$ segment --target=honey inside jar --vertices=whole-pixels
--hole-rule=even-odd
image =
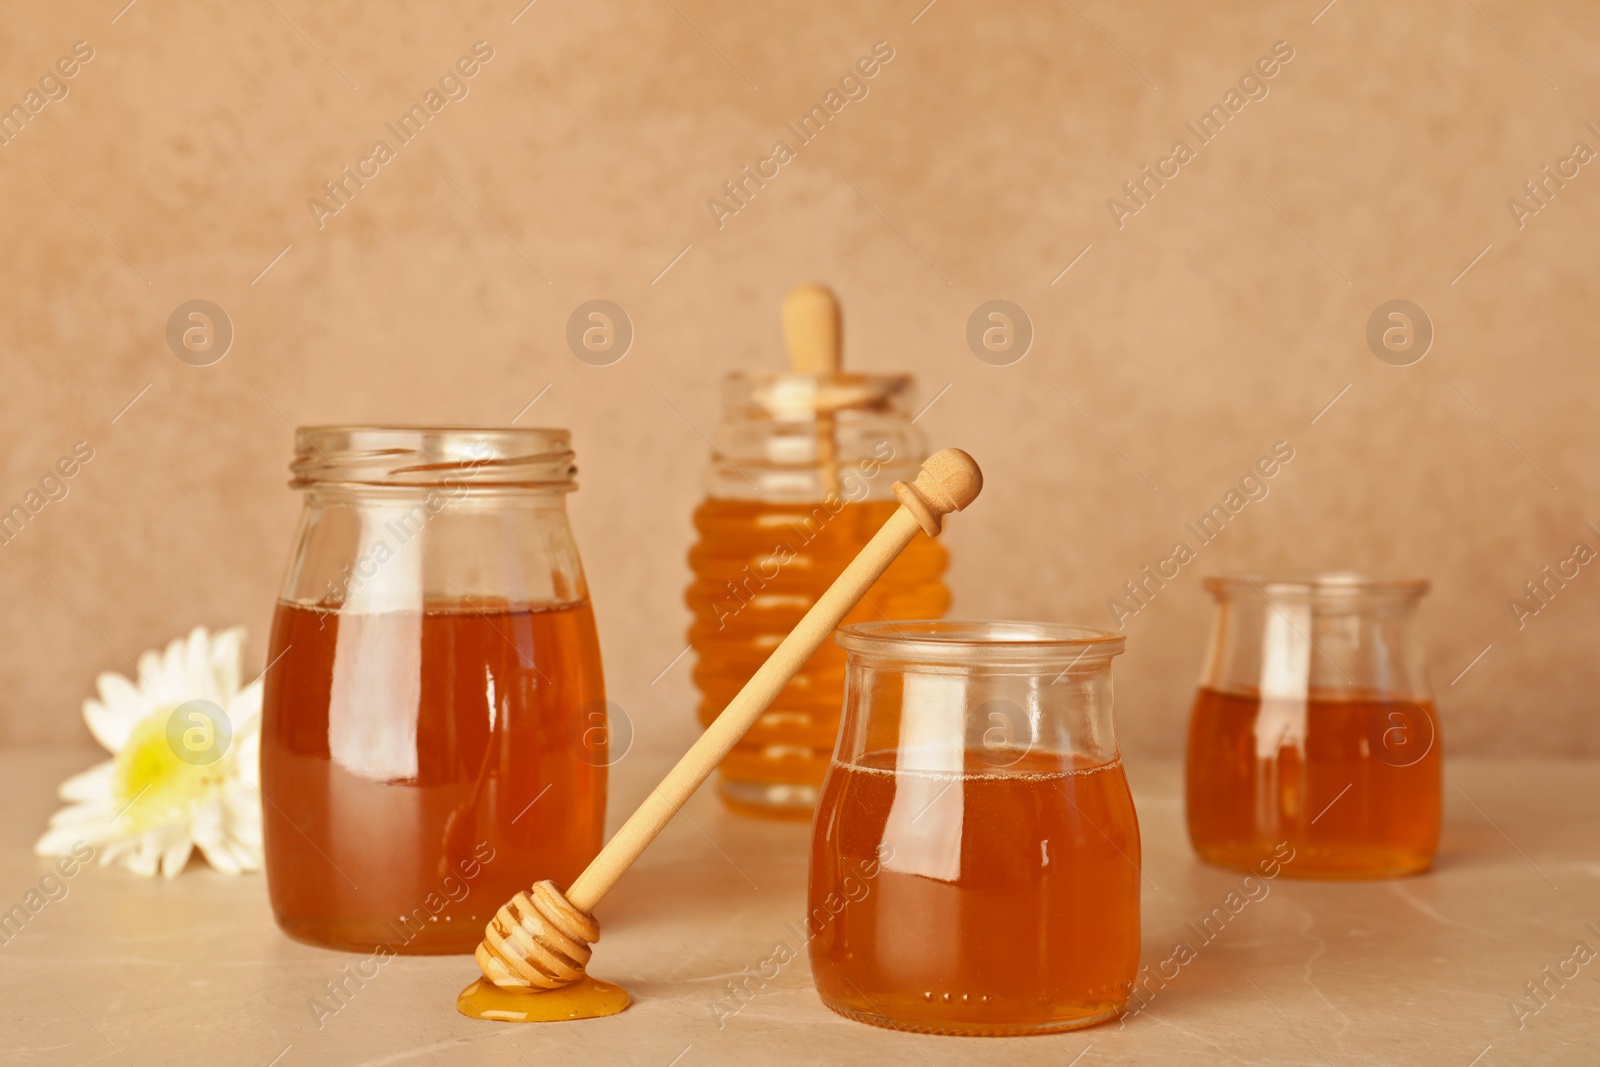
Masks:
[[[707,727],[899,505],[894,499],[838,502],[836,507],[708,498],[694,513],[700,540],[689,555],[695,578],[685,597],[695,616],[689,639],[699,658],[693,676],[701,694],[699,720]],[[844,653],[830,642],[818,650],[722,764],[725,802],[748,814],[810,818],[813,800],[827,770],[838,726],[844,671]],[[951,598],[940,580],[948,560],[940,543],[919,533],[845,620],[927,618],[943,614]]]
[[[1223,866],[1246,869],[1273,856],[1277,844],[1288,841],[1296,858],[1281,869],[1286,877],[1349,878],[1391,877],[1419,872],[1431,866],[1438,843],[1441,811],[1441,759],[1435,712],[1430,702],[1386,699],[1358,694],[1312,692],[1304,701],[1263,700],[1258,693],[1225,693],[1202,687],[1193,709],[1187,759],[1187,814],[1190,837],[1201,858]]]
[[[962,774],[896,771],[896,752],[875,752],[833,769],[813,846],[809,904],[812,971],[819,992],[830,1008],[860,1021],[926,1032],[1000,1035],[1070,1029],[1112,1018],[1130,996],[1139,954],[1139,832],[1121,762],[1088,768],[1070,757],[1026,753],[1004,768],[970,754]]]
[[[688,638],[695,653],[700,722],[708,726],[897,508],[892,488],[896,480],[914,481],[927,448],[916,422],[909,376],[842,373],[835,349],[799,359],[791,372],[737,372],[725,379],[723,417],[707,468],[706,495],[693,516],[698,538],[688,557],[694,576],[684,598],[695,615]],[[741,813],[773,818],[809,819],[813,813],[837,731],[845,659],[836,647],[819,648],[720,767],[719,793],[727,806]],[[919,532],[845,620],[938,618],[951,599],[942,579],[949,558],[943,545]],[[814,339],[830,332],[824,324],[806,334]]]
[[[1017,1035],[1075,1029],[1117,1016],[1130,997],[1140,952],[1141,847],[1137,817],[1116,745],[1112,711],[1111,659],[1125,647],[1122,635],[1046,623],[923,621],[852,623],[835,634],[848,656],[841,728],[813,827],[806,926],[814,983],[825,1005],[850,1019],[901,1030],[946,1034]]]
[[[300,940],[366,952],[379,944],[401,953],[471,953],[500,904],[542,877],[571,881],[599,850],[603,829],[606,754],[575,713],[602,695],[600,658],[589,603],[543,606],[478,603],[432,604],[426,611],[353,614],[289,603],[279,604],[269,654],[277,661],[266,682],[262,744],[264,823],[271,900],[281,927]]]
[[[1430,868],[1440,836],[1443,739],[1412,622],[1429,583],[1416,579],[1379,579],[1348,572],[1207,577],[1203,584],[1216,600],[1210,647],[1191,714],[1186,763],[1186,807],[1190,840],[1203,861],[1249,871],[1290,845],[1294,859],[1281,865],[1284,877],[1342,879],[1400,877]]]
[[[364,952],[471,953],[499,905],[541,878],[574,878],[600,849],[611,749],[596,624],[564,500],[577,486],[569,433],[559,429],[389,426],[311,426],[297,429],[291,486],[305,494],[300,523],[277,604],[264,676],[260,761],[265,867],[274,916],[285,933],[312,944]]]

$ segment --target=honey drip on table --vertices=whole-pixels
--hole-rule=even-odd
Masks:
[[[604,1017],[619,1013],[631,1005],[631,998],[627,991],[616,985],[585,976],[570,985],[547,991],[521,991],[504,989],[483,978],[474,981],[459,994],[456,1005],[460,1013],[474,1019],[509,1022],[555,1022]]]

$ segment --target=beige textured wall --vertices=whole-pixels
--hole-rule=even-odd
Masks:
[[[549,385],[521,423],[572,427],[583,477],[572,507],[602,624],[610,687],[649,744],[675,744],[693,729],[686,660],[649,685],[683,645],[685,550],[721,373],[778,360],[777,302],[792,283],[829,280],[845,299],[847,358],[860,368],[914,370],[926,399],[950,386],[921,421],[933,443],[965,446],[987,466],[986,498],[949,530],[957,614],[1107,622],[1106,601],[1279,439],[1296,455],[1255,502],[1128,626],[1130,650],[1117,667],[1123,740],[1132,751],[1176,751],[1209,617],[1200,574],[1252,565],[1355,566],[1434,579],[1423,625],[1452,750],[1599,753],[1600,576],[1586,568],[1520,630],[1506,602],[1580,540],[1600,548],[1597,456],[1600,163],[1587,165],[1519,228],[1506,201],[1581,141],[1600,151],[1600,11],[1593,3],[1438,0],[1183,4],[1145,0],[981,4],[968,0],[746,4],[717,0],[453,3],[189,2],[0,4],[0,104],[18,100],[80,39],[94,56],[0,153],[0,349],[4,362],[0,511],[19,501],[81,439],[95,456],[0,554],[0,738],[12,742],[85,742],[77,707],[96,673],[197,623],[248,623],[256,668],[299,501],[285,486],[291,423],[370,420],[505,423]],[[306,203],[479,40],[494,50],[468,87],[320,229]],[[719,229],[705,204],[881,40],[894,56],[825,130]],[[1187,132],[1279,40],[1294,58],[1120,230],[1106,201]],[[582,364],[565,347],[567,315],[592,297],[622,304],[637,330],[627,358],[607,368]],[[195,297],[222,305],[237,333],[227,358],[203,368],[180,363],[163,340],[169,313]],[[1421,304],[1437,332],[1426,359],[1405,368],[1379,362],[1364,339],[1372,310],[1396,297]],[[1024,307],[1037,333],[1026,359],[996,368],[967,350],[967,317],[995,297]]]

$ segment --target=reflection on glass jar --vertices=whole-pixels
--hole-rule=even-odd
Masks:
[[[608,753],[605,731],[593,728],[606,707],[593,615],[564,504],[575,470],[566,431],[322,427],[298,431],[293,486],[305,490],[305,509],[273,626],[265,688],[261,760],[267,873],[274,912],[285,932],[315,944],[370,952],[376,944],[409,953],[471,952],[498,906],[540,878],[571,881],[601,846]]]
[[[1219,865],[1246,870],[1271,857],[1283,841],[1294,849],[1294,859],[1281,868],[1287,878],[1383,878],[1419,872],[1432,865],[1440,832],[1442,744],[1437,717],[1412,629],[1415,610],[1429,587],[1427,581],[1380,581],[1342,573],[1302,576],[1250,576],[1204,580],[1217,602],[1214,630],[1190,724],[1186,784],[1188,829],[1200,858]]]
[[[852,1019],[904,1030],[956,1034],[1025,1034],[1077,1028],[1113,1017],[1129,998],[1139,958],[1140,838],[1112,726],[1111,658],[1124,649],[1120,635],[1049,624],[998,622],[902,622],[847,625],[835,638],[848,654],[842,727],[813,828],[807,923],[813,979],[826,1006]]]
[[[901,376],[766,374],[730,374],[725,391],[726,413],[713,455],[706,498],[694,514],[699,539],[689,555],[695,578],[685,597],[695,617],[688,637],[698,657],[693,677],[701,693],[700,722],[708,726],[898,506],[890,490],[895,480],[914,480],[926,450],[921,433],[911,424],[911,379]],[[843,652],[827,644],[816,652],[722,764],[720,791],[726,803],[745,813],[810,818],[837,730],[844,671]],[[941,580],[948,559],[943,547],[925,534],[918,534],[845,621],[938,617],[948,607],[949,595]]]

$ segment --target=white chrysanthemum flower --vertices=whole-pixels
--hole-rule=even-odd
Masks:
[[[139,685],[116,673],[102,673],[97,681],[100,700],[85,700],[82,713],[92,734],[114,757],[63,782],[58,795],[70,805],[56,813],[34,849],[40,855],[64,855],[79,841],[93,847],[103,864],[117,863],[140,875],[173,877],[183,870],[196,845],[213,867],[227,874],[258,870],[262,863],[262,820],[259,787],[259,756],[262,680],[240,687],[240,661],[244,630],[236,627],[211,637],[199,626],[186,639],[174,639],[161,654],[149,650],[138,658]]]

